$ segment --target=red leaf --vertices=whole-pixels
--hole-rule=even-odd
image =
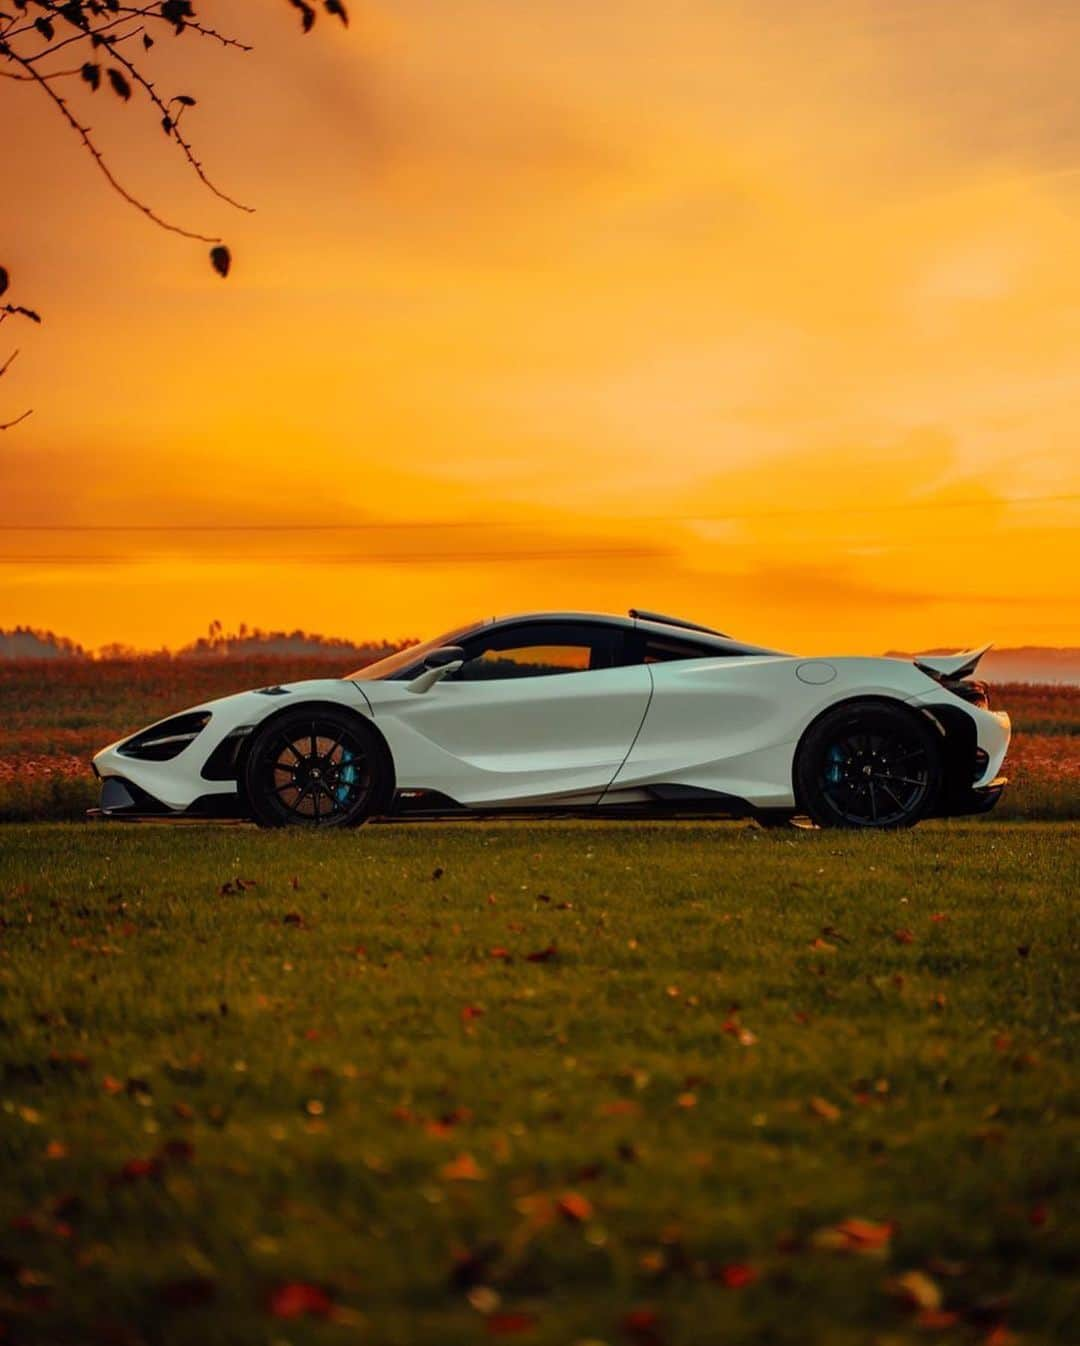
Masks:
[[[552,944],[543,949],[532,952],[526,955],[527,961],[534,963],[547,962],[556,958],[558,952],[556,946]]]
[[[731,1263],[720,1268],[717,1277],[721,1284],[730,1289],[739,1289],[754,1284],[759,1278],[759,1272],[750,1265],[739,1263]]]
[[[161,1171],[161,1162],[159,1158],[155,1157],[150,1158],[134,1157],[125,1162],[117,1176],[119,1180],[131,1182],[136,1181],[142,1178],[155,1176]]]
[[[333,1314],[334,1304],[327,1292],[319,1286],[303,1282],[287,1282],[274,1288],[269,1297],[268,1310],[272,1316],[285,1319],[294,1319],[306,1316],[328,1319]]]
[[[566,1219],[573,1223],[584,1223],[593,1217],[593,1207],[590,1201],[579,1193],[569,1191],[557,1198],[556,1206],[560,1214]]]
[[[537,1322],[535,1316],[525,1313],[504,1312],[490,1315],[486,1320],[486,1329],[489,1335],[496,1336],[503,1336],[514,1335],[530,1331],[536,1326]]]
[[[659,1317],[655,1310],[645,1307],[632,1309],[623,1316],[621,1325],[624,1334],[629,1340],[642,1346],[659,1346],[660,1341],[659,1328]]]

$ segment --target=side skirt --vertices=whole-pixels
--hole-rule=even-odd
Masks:
[[[775,814],[776,810],[758,810],[745,799],[715,791],[676,784],[659,784],[604,796],[600,802],[586,805],[563,803],[491,806],[467,806],[437,791],[420,789],[396,792],[391,813],[370,821],[384,823],[427,819],[574,818],[654,819],[707,817],[730,818],[757,818]]]

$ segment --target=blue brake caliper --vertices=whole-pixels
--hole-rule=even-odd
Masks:
[[[829,784],[838,784],[842,782],[843,776],[843,753],[839,745],[833,745],[829,750],[827,756],[827,764],[825,774],[825,781]]]
[[[338,784],[335,789],[335,798],[339,804],[344,804],[347,800],[352,787],[357,778],[355,765],[352,765],[353,755],[348,749],[342,748],[342,768],[339,773]]]

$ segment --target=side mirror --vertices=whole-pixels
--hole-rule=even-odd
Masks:
[[[459,646],[445,646],[429,651],[424,660],[425,669],[446,668],[452,664],[459,666],[465,660],[465,650]]]
[[[465,661],[465,651],[456,645],[437,648],[428,652],[424,659],[424,670],[407,684],[409,691],[418,694],[425,693],[446,676],[458,670]]]

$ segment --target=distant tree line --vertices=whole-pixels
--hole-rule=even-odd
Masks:
[[[382,658],[415,641],[414,637],[394,642],[385,639],[357,641],[306,632],[300,629],[289,631],[267,631],[241,623],[236,632],[227,632],[217,620],[210,624],[207,634],[173,651],[164,648],[149,652],[116,641],[92,651],[51,631],[22,626],[0,631],[0,659],[42,658],[47,659],[97,659],[104,660],[150,658],[162,659],[227,658],[261,655],[278,657],[313,656],[340,662],[347,660],[359,666]]]

